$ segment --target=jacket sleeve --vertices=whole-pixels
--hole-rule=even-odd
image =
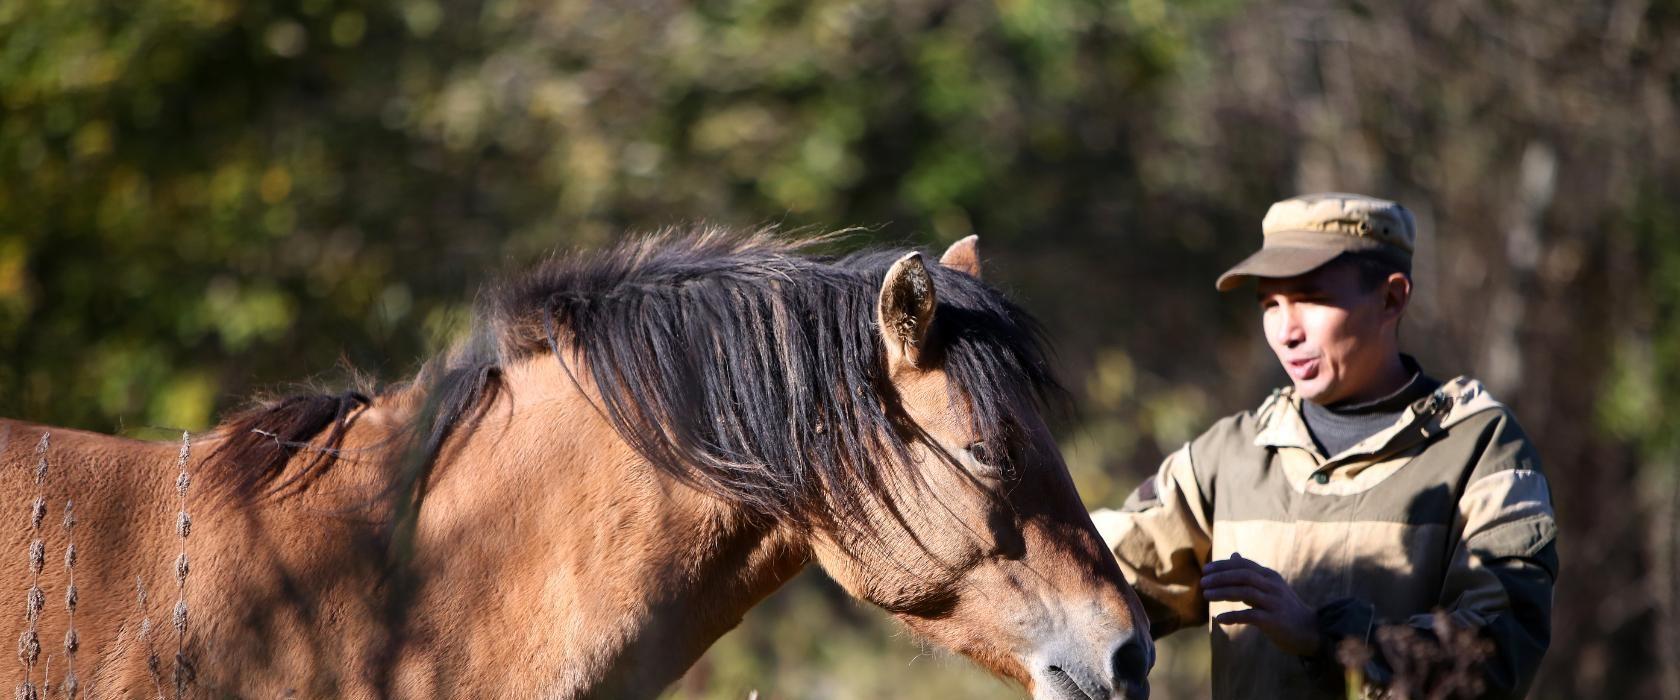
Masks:
[[[1457,533],[1438,603],[1454,628],[1476,630],[1492,644],[1492,653],[1481,661],[1482,697],[1517,698],[1525,696],[1549,643],[1552,596],[1559,565],[1556,543],[1557,527],[1547,483],[1529,442],[1507,417],[1498,422],[1486,451],[1472,472],[1458,502]],[[1403,621],[1377,621],[1369,604],[1352,599],[1333,602],[1318,611],[1320,629],[1328,643],[1340,638],[1364,636],[1365,641],[1380,652],[1372,637],[1376,625],[1401,622],[1434,639],[1435,614],[1417,614]],[[1398,664],[1377,654],[1366,670],[1366,677],[1378,683],[1388,681]]]
[[[1209,558],[1211,547],[1211,507],[1193,468],[1189,444],[1167,457],[1156,474],[1137,487],[1119,510],[1098,510],[1091,517],[1128,580],[1139,595],[1151,622],[1151,635],[1157,639],[1181,628],[1206,623],[1207,607],[1199,586],[1202,568]]]

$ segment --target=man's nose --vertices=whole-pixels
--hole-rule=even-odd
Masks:
[[[1281,326],[1278,330],[1278,342],[1286,348],[1293,348],[1305,341],[1304,327],[1300,324],[1298,316],[1291,307],[1286,306],[1280,310]]]

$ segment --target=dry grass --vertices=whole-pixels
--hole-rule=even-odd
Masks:
[[[40,577],[45,561],[45,545],[42,527],[46,517],[45,483],[49,468],[48,454],[50,446],[50,433],[43,432],[36,448],[36,466],[34,472],[35,497],[31,504],[29,516],[33,538],[27,553],[31,577],[31,584],[26,597],[26,615],[28,626],[19,639],[19,657],[24,669],[24,677],[15,694],[19,700],[37,700],[42,692],[35,682],[34,668],[40,656],[39,623],[46,599],[40,585]]]
[[[156,653],[153,636],[155,628],[149,613],[149,595],[142,579],[136,575],[136,599],[141,618],[138,639],[145,651],[147,668],[155,690],[155,697],[160,700],[164,697],[160,668],[160,661]]]
[[[76,655],[79,645],[78,635],[75,623],[75,616],[79,594],[76,582],[75,569],[77,561],[77,553],[74,536],[76,522],[73,499],[66,498],[62,523],[66,541],[64,561],[67,581],[65,596],[65,603],[68,621],[64,644],[64,648],[67,668],[62,688],[68,700],[75,700],[80,689],[75,667]]]
[[[183,432],[177,461],[178,473],[176,484],[178,499],[177,533],[180,547],[175,563],[175,575],[177,587],[177,598],[172,618],[177,637],[177,645],[173,675],[176,699],[183,698],[191,674],[185,653],[188,616],[188,605],[186,601],[186,587],[190,566],[187,550],[187,544],[191,529],[191,520],[187,507],[187,499],[191,480],[188,469],[191,447],[190,433]]]
[[[1375,648],[1355,639],[1343,640],[1336,655],[1344,669],[1348,698],[1425,698],[1429,700],[1479,697],[1486,688],[1481,673],[1483,664],[1494,652],[1493,643],[1480,635],[1477,630],[1454,625],[1447,613],[1437,610],[1430,635],[1407,625],[1384,625],[1375,633]],[[1392,672],[1392,677],[1387,679],[1368,677],[1371,660],[1379,657]],[[1384,681],[1384,686],[1367,685],[1367,681]]]

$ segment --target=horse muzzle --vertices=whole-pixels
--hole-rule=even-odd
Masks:
[[[1148,672],[1153,665],[1154,655],[1153,646],[1146,633],[1132,633],[1102,654],[1071,644],[1052,644],[1033,655],[1031,668],[1034,700],[1146,700],[1149,696]]]

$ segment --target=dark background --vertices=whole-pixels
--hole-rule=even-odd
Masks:
[[[611,2],[256,0],[11,1],[0,8],[0,415],[160,439],[172,428],[203,430],[256,393],[308,379],[341,381],[348,365],[395,381],[461,329],[478,284],[557,249],[597,247],[627,232],[696,220],[819,230],[863,225],[856,244],[943,244],[979,232],[989,277],[1047,322],[1081,410],[1060,436],[1087,504],[1113,507],[1169,451],[1219,416],[1256,405],[1283,377],[1263,343],[1251,298],[1213,292],[1213,277],[1255,246],[1266,205],[1300,191],[1349,190],[1399,199],[1419,216],[1418,297],[1402,331],[1405,345],[1437,376],[1476,375],[1517,412],[1543,453],[1563,529],[1554,639],[1536,697],[1680,697],[1679,565],[1680,419],[1669,407],[1680,381],[1680,118],[1680,4],[1670,0],[1423,0],[1408,3],[1126,0]],[[674,690],[681,697],[914,697],[1009,694],[967,663],[932,654],[810,573],[753,613]],[[1160,697],[1205,695],[1205,642],[1193,631],[1175,637],[1155,675]]]

